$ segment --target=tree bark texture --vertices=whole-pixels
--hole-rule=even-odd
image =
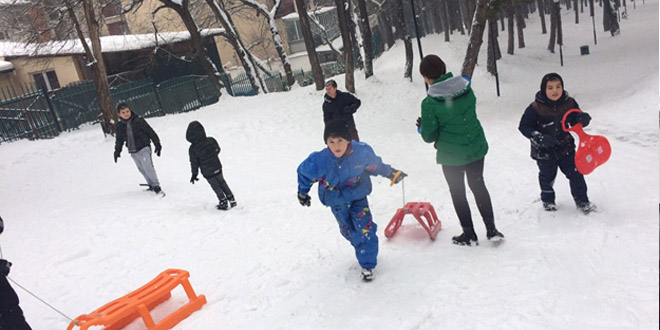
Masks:
[[[516,24],[517,30],[518,44],[518,48],[525,48],[524,31],[525,24],[524,19],[522,13],[522,9],[520,5],[516,5],[515,8]]]
[[[208,57],[208,53],[203,43],[203,39],[189,9],[189,0],[183,0],[180,5],[170,0],[160,0],[166,7],[172,9],[179,15],[190,34],[194,57],[200,64],[209,79],[220,95],[221,95],[221,90],[224,86],[219,79],[219,73]]]
[[[475,66],[476,66],[480,47],[483,41],[483,36],[486,23],[486,6],[489,0],[477,0],[474,17],[467,50],[461,73],[469,77],[472,77]]]
[[[306,8],[303,0],[295,0],[296,7],[298,12],[300,22],[307,54],[313,74],[316,90],[320,90],[324,89],[324,78],[322,69],[316,52],[308,16]]]
[[[406,25],[404,13],[402,0],[395,0],[395,11],[397,15],[399,27],[402,33],[402,38],[404,42],[405,54],[404,77],[411,81],[412,81],[412,70],[413,54],[411,38]]]
[[[345,68],[346,68],[345,79],[345,86],[346,90],[355,94],[354,68],[353,53],[353,47],[350,32],[349,22],[350,18],[348,13],[346,0],[335,0],[336,8],[338,16],[338,22],[341,34],[343,45]]]
[[[364,62],[365,79],[367,79],[373,75],[373,60],[372,39],[372,35],[371,28],[369,24],[369,19],[365,0],[357,0],[358,4],[360,22],[362,35],[363,47],[365,55]]]
[[[544,7],[543,0],[537,0],[537,4],[539,12],[541,24],[542,32],[542,34],[546,34],[547,33],[545,17],[545,11]]]
[[[94,74],[94,81],[102,113],[104,134],[114,135],[116,127],[117,115],[110,95],[106,69],[103,58],[99,32],[99,27],[95,12],[94,5],[92,0],[83,0],[83,6],[90,40],[92,45],[91,50],[93,54],[93,58],[87,59],[92,61],[92,70]],[[84,39],[81,42],[86,43]]]
[[[508,35],[507,42],[507,53],[513,55],[514,53],[514,6],[511,2],[506,8],[507,24]]]

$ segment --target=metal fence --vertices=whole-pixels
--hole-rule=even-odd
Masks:
[[[32,139],[52,138],[62,131],[75,129],[84,124],[98,122],[101,111],[95,87],[90,80],[73,84],[49,93],[45,91],[23,86],[20,91],[4,89],[0,90],[0,142],[11,141],[27,138]],[[110,92],[113,103],[127,102],[134,112],[144,117],[160,116],[168,114],[191,111],[218,101],[220,95],[206,76],[183,76],[164,81],[157,85],[148,80],[143,80],[127,83],[111,88]]]

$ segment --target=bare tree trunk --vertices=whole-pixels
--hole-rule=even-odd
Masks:
[[[219,79],[219,73],[217,69],[208,57],[208,53],[203,43],[203,39],[189,9],[189,0],[184,0],[179,3],[175,3],[171,0],[160,0],[164,5],[164,6],[173,10],[179,15],[190,34],[194,57],[199,62],[209,79],[220,95],[221,95],[221,90],[224,86]],[[154,10],[154,14],[158,9]]]
[[[578,0],[573,0],[573,5],[575,13],[575,24],[579,24],[579,17],[578,4]]]
[[[117,115],[110,95],[106,69],[103,58],[99,32],[99,28],[92,0],[83,0],[83,4],[85,16],[89,33],[89,37],[92,45],[91,50],[93,57],[89,59],[94,75],[94,82],[100,105],[102,112],[104,134],[114,135],[116,126]],[[86,40],[82,39],[81,42],[86,44]]]
[[[222,25],[225,30],[226,34],[225,36],[236,52],[241,62],[252,87],[256,94],[260,94],[262,91],[266,93],[267,89],[263,80],[257,69],[257,67],[243,43],[241,38],[223,4],[220,0],[205,0],[213,12],[215,16]]]
[[[522,9],[520,5],[516,5],[515,8],[516,23],[518,40],[518,48],[525,48],[524,31],[523,31],[525,24],[524,19],[522,13]]]
[[[472,78],[474,68],[477,63],[478,55],[483,39],[483,35],[486,23],[486,7],[489,0],[477,0],[468,46],[463,64],[462,71],[461,69],[462,74]]]
[[[514,53],[514,8],[512,3],[510,3],[507,7],[506,9],[508,33],[507,53],[513,55]]]
[[[442,0],[442,4],[441,6],[443,14],[444,32],[445,37],[444,40],[445,42],[449,42],[450,40],[451,23],[449,17],[449,12],[448,1],[450,0]]]
[[[487,71],[493,75],[497,74],[496,66],[495,62],[501,58],[501,54],[497,37],[498,35],[498,31],[497,22],[496,18],[488,19],[488,34]]]
[[[373,75],[373,61],[372,38],[372,34],[369,22],[367,9],[365,0],[357,0],[358,4],[359,14],[362,36],[363,47],[365,55],[364,61],[365,67],[364,69],[365,73],[365,79],[367,79]]]
[[[316,90],[320,90],[324,89],[324,78],[322,69],[319,62],[314,43],[308,16],[306,8],[303,0],[295,0],[296,8],[297,8],[302,30],[308,58],[310,63],[314,78]]]
[[[467,27],[468,33],[471,33],[471,30],[472,22],[475,10],[475,5],[474,0],[463,0],[464,5],[466,9],[466,11],[464,19],[466,27]]]
[[[281,0],[276,0],[271,11],[264,5],[253,0],[242,0],[243,3],[253,8],[264,15],[268,21],[272,37],[275,47],[284,69],[288,86],[292,86],[295,82],[295,78],[292,72],[291,65],[288,59],[288,56],[284,50],[282,43],[280,34],[276,24],[275,18],[280,8]]]
[[[345,86],[346,90],[355,94],[354,68],[353,53],[353,47],[348,22],[350,18],[346,10],[347,8],[346,0],[335,0],[340,30],[343,43],[344,59],[346,71],[345,76]]]
[[[537,0],[537,4],[539,12],[542,30],[542,34],[546,34],[547,33],[545,17],[545,10],[543,2],[543,0]]]
[[[434,33],[438,33],[442,32],[443,29],[442,24],[442,20],[441,16],[443,4],[438,0],[430,9],[431,18],[433,23],[433,31]]]
[[[557,35],[558,27],[558,23],[560,7],[558,0],[557,2],[553,2],[551,6],[550,15],[550,22],[551,20],[550,29],[550,36],[549,40],[548,49],[551,53],[554,53],[555,46]]]
[[[408,32],[405,20],[403,9],[403,5],[402,0],[395,0],[394,4],[395,6],[395,11],[398,17],[399,30],[401,30],[405,48],[405,54],[404,77],[412,81],[412,70],[413,54],[411,38]]]

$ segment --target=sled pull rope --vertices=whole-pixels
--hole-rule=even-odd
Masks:
[[[61,315],[65,318],[70,321],[73,321],[73,319],[69,317],[51,305],[46,302],[42,299],[24,287],[8,276],[6,276],[6,278],[26,292],[31,295],[44,304],[53,310]]]

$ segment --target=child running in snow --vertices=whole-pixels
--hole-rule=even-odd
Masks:
[[[139,171],[143,176],[147,182],[148,190],[163,195],[152,160],[150,144],[152,141],[155,149],[154,152],[160,158],[162,148],[158,136],[145,119],[132,112],[130,108],[127,104],[122,102],[117,105],[119,120],[116,129],[116,136],[114,156],[115,164],[119,157],[124,144],[126,144],[128,151],[135,163]]]
[[[373,222],[367,199],[372,190],[370,175],[378,175],[386,177],[398,184],[407,175],[382,162],[381,158],[376,155],[371,147],[365,143],[355,141],[351,141],[350,129],[348,123],[343,120],[333,120],[326,123],[323,139],[328,148],[310,154],[299,166],[297,170],[298,178],[298,200],[302,206],[311,206],[311,198],[308,193],[314,183],[319,182],[318,192],[321,203],[330,208],[339,225],[340,232],[344,238],[348,240],[354,248],[357,259],[362,269],[361,274],[362,280],[370,282],[373,278],[373,269],[377,266],[378,240],[376,235],[377,225]]]
[[[197,121],[192,121],[187,128],[186,138],[191,144],[189,151],[189,156],[192,174],[190,181],[192,185],[199,180],[197,177],[199,169],[201,169],[202,174],[211,186],[215,193],[219,201],[217,209],[222,210],[226,210],[237,205],[233,194],[223,177],[222,166],[218,156],[221,149],[216,140],[211,137],[207,137],[203,125]]]
[[[519,128],[520,132],[531,141],[531,158],[536,160],[539,170],[539,181],[543,206],[546,211],[556,211],[556,206],[553,186],[558,167],[569,180],[571,194],[578,209],[587,214],[597,208],[589,200],[587,196],[587,186],[583,175],[577,171],[575,163],[575,152],[576,146],[573,138],[570,133],[564,131],[562,127],[562,118],[568,110],[580,107],[577,103],[565,90],[562,77],[556,73],[548,73],[542,79],[540,90],[536,93],[535,100],[526,109],[520,121]],[[592,118],[586,113],[571,113],[566,119],[567,125],[572,126],[578,123],[587,126]]]

